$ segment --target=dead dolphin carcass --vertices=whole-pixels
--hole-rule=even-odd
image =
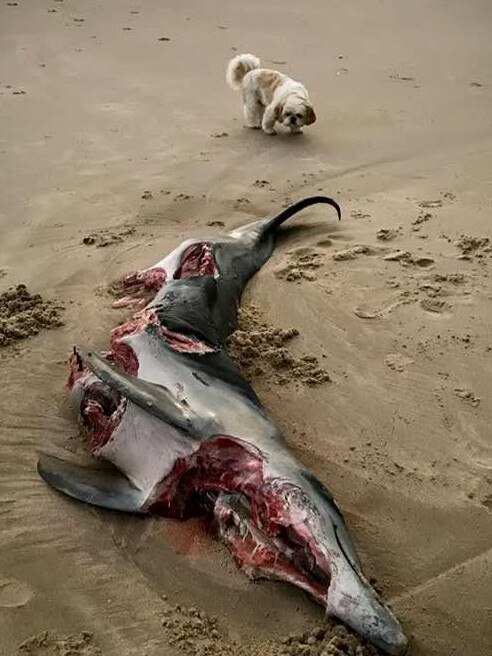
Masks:
[[[91,435],[92,452],[116,466],[111,470],[82,467],[46,454],[40,457],[37,469],[43,478],[55,488],[79,500],[102,507],[136,513],[152,513],[178,519],[209,513],[239,566],[251,576],[286,580],[305,590],[332,614],[389,654],[403,654],[408,643],[398,621],[367,581],[340,510],[324,485],[300,465],[288,452],[284,438],[249,385],[241,376],[224,349],[225,340],[235,328],[240,298],[247,282],[269,258],[274,249],[276,232],[284,221],[306,207],[320,203],[331,204],[341,216],[337,202],[322,196],[303,199],[270,219],[261,220],[218,238],[188,240],[153,267],[128,276],[122,282],[125,305],[147,304],[128,321],[111,331],[110,351],[102,357],[93,352],[74,351],[69,381],[71,397]]]

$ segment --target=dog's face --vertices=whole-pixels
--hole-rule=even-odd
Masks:
[[[281,110],[279,120],[284,126],[293,129],[298,129],[306,125],[310,125],[315,122],[316,116],[313,108],[307,99],[294,95],[293,95],[288,97]]]

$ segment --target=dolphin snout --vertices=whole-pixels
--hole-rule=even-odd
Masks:
[[[361,631],[371,642],[391,656],[403,656],[406,652],[408,648],[408,641],[404,633],[400,624],[388,607],[377,600],[374,600],[371,606],[371,610],[367,615],[362,617],[362,627]]]
[[[398,620],[389,608],[379,598],[368,582],[351,568],[343,569],[345,571],[338,571],[329,586],[327,598],[327,613],[340,619],[361,636],[391,656],[402,656],[406,653],[408,646],[408,641]]]

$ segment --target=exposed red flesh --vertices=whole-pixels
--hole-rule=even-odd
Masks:
[[[90,375],[89,369],[81,362],[80,357],[74,349],[69,358],[69,375],[67,381],[67,387],[71,390],[77,381],[85,377]]]
[[[246,531],[245,535],[228,531],[227,524],[230,518],[227,510],[214,514],[227,535],[227,541],[236,560],[246,571],[295,582],[310,593],[319,603],[325,603],[329,580],[329,566],[324,556],[317,547],[315,539],[306,524],[300,525],[294,507],[286,501],[284,489],[266,476],[262,456],[255,448],[238,440],[225,436],[217,436],[201,445],[198,450],[186,458],[179,459],[168,476],[159,484],[147,508],[150,512],[177,519],[184,519],[212,511],[219,492],[238,493],[248,501],[248,521],[256,532]],[[309,553],[314,567],[305,569],[301,564],[305,553]],[[258,534],[265,536],[265,540],[257,539]],[[284,555],[289,552],[294,555],[290,558]]]
[[[328,584],[324,585],[312,579],[297,568],[279,551],[272,551],[260,545],[250,536],[228,541],[231,552],[237,565],[248,573],[253,578],[271,578],[293,582],[311,595],[320,605],[326,605],[326,600]]]
[[[107,443],[116,428],[120,422],[126,407],[126,401],[122,398],[115,410],[109,416],[100,403],[89,397],[84,400],[83,408],[81,408],[81,415],[86,426],[91,435],[91,449],[94,454],[103,446]]]
[[[189,248],[184,253],[181,264],[174,277],[176,279],[183,279],[196,276],[213,275],[217,272],[214,258],[209,245],[205,243],[200,243]]]
[[[126,308],[130,309],[139,308],[143,308],[147,304],[147,300],[144,298],[134,298],[130,296],[124,296],[113,303],[112,307],[116,309]]]
[[[164,269],[159,267],[156,267],[145,270],[137,271],[127,275],[121,281],[122,286],[129,292],[143,291],[150,292],[156,292],[160,290],[166,282],[167,275]]]
[[[118,282],[112,285],[112,293],[120,298],[112,304],[114,308],[140,308],[146,305],[149,300],[163,287],[166,282],[167,276],[166,271],[160,267],[154,267],[149,269],[134,272],[126,276]]]

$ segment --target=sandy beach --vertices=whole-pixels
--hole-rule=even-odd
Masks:
[[[294,330],[284,344],[294,364],[314,355],[317,372],[266,361],[260,348],[254,362],[243,362],[262,401],[284,432],[295,456],[327,485],[343,511],[369,577],[400,618],[411,641],[410,656],[488,656],[492,651],[492,291],[490,280],[492,257],[492,4],[486,0],[378,0],[279,2],[116,0],[18,0],[0,5],[0,655],[197,656],[212,633],[212,654],[320,654],[322,649],[281,644],[284,638],[324,625],[323,613],[303,592],[280,582],[251,583],[197,519],[181,524],[158,518],[138,519],[83,506],[53,492],[36,474],[37,452],[85,454],[79,428],[66,400],[67,358],[74,343],[105,350],[110,330],[127,315],[113,308],[107,285],[128,272],[152,265],[188,237],[216,235],[277,211],[288,202],[319,192],[337,199],[343,211],[342,222],[322,206],[306,211],[250,285],[245,296],[244,330]],[[300,136],[270,136],[243,127],[240,95],[227,88],[223,76],[228,59],[240,52],[256,53],[263,63],[302,81],[309,90],[319,120]],[[6,318],[13,307],[26,312],[23,320]],[[323,656],[345,653],[329,646]]]

